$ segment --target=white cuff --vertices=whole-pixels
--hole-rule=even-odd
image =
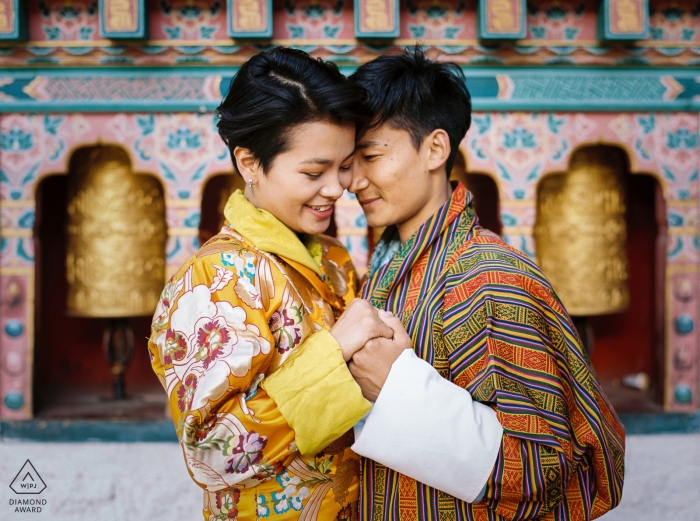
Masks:
[[[443,378],[431,365],[416,356],[412,350],[405,350],[395,362],[373,408],[364,421],[355,426],[355,444],[351,447],[355,452],[427,485],[452,495],[466,502],[472,502],[479,497],[491,473],[501,446],[503,430],[494,411],[484,404],[473,401],[469,392]]]

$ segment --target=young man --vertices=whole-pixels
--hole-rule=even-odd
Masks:
[[[376,402],[365,420],[356,426],[354,450],[362,456],[361,520],[541,519],[579,521],[596,518],[618,505],[622,492],[624,457],[624,430],[601,389],[567,313],[538,267],[531,260],[479,225],[469,192],[461,185],[452,186],[447,179],[460,143],[469,128],[471,105],[463,74],[456,65],[430,61],[417,49],[404,55],[381,57],[359,68],[351,79],[368,89],[374,124],[358,140],[351,188],[363,207],[370,227],[388,227],[375,251],[362,295],[368,302],[356,301],[335,324],[340,330],[375,312],[370,305],[393,315],[379,314],[395,332],[394,341],[376,337],[355,353],[348,366],[367,399]]]

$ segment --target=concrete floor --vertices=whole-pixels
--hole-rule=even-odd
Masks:
[[[18,519],[50,519],[54,521],[200,521],[201,492],[188,477],[178,445],[166,443],[45,443],[2,441],[0,445],[0,521],[11,521]],[[623,500],[618,509],[601,518],[607,521],[700,521],[700,435],[628,436],[627,471]],[[46,490],[37,496],[15,495],[8,486],[28,458],[47,484]],[[16,513],[9,500],[21,497],[47,499],[40,513]]]

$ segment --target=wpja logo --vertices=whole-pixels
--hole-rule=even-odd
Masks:
[[[17,494],[31,494],[36,495],[41,493],[47,486],[30,461],[31,460],[27,460],[13,480],[9,487]],[[42,511],[42,507],[47,504],[47,499],[31,498],[24,499],[9,499],[9,505],[15,507],[15,512],[33,512],[37,513]]]

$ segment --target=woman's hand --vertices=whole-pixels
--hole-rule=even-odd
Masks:
[[[378,310],[371,306],[369,302],[363,299],[355,299],[349,305],[329,332],[340,345],[343,353],[344,360],[348,362],[356,352],[365,346],[370,339],[379,338],[392,339],[395,331],[379,317]]]

